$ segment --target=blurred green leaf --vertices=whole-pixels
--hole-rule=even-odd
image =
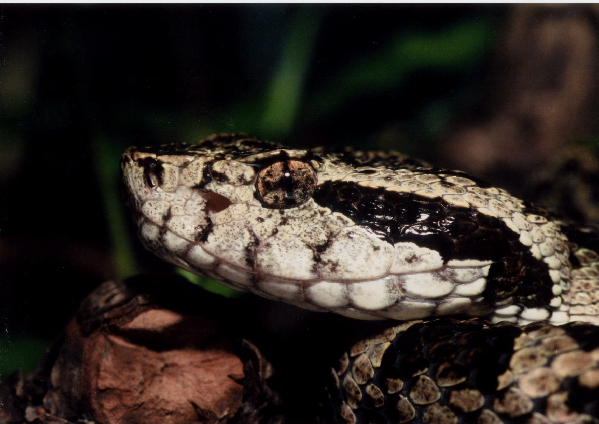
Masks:
[[[270,85],[266,99],[266,109],[262,117],[261,126],[261,132],[267,136],[283,137],[292,130],[294,124],[304,88],[304,84],[321,18],[320,10],[315,8],[303,8],[298,11],[295,19],[291,25],[278,66]]]
[[[176,272],[184,277],[189,281],[194,284],[200,286],[206,290],[213,293],[224,296],[229,298],[239,296],[242,292],[239,291],[226,286],[222,284],[218,283],[211,279],[199,276],[183,269],[177,268]]]
[[[95,165],[104,206],[112,247],[113,260],[117,279],[125,278],[136,274],[137,270],[133,247],[125,221],[125,213],[121,195],[118,191],[119,185],[119,170],[120,156],[122,152],[119,143],[112,142],[100,136],[95,136],[91,143],[94,150]]]
[[[376,54],[365,56],[343,68],[336,77],[332,78],[333,83],[315,95],[314,101],[310,101],[309,116],[313,119],[320,119],[338,110],[345,104],[363,95],[380,93],[401,85],[411,73],[423,68],[431,68],[453,70],[467,68],[483,58],[488,49],[493,32],[493,22],[482,20],[463,22],[442,32],[421,34],[415,33],[406,33],[398,36]]]
[[[0,377],[5,376],[17,370],[24,372],[28,372],[34,369],[38,364],[42,356],[50,343],[46,340],[33,337],[12,337],[10,338],[0,339]]]

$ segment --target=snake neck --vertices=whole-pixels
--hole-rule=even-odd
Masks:
[[[599,325],[599,256],[597,252],[599,248],[599,228],[591,225],[568,228],[564,231],[569,238],[571,251],[570,260],[572,267],[570,274],[571,283],[569,289],[562,294],[563,304],[569,304],[570,321],[584,321]]]

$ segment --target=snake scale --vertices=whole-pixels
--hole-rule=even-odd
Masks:
[[[299,150],[272,144],[244,134],[211,136],[193,145],[177,144],[127,149],[120,160],[123,180],[143,245],[158,256],[188,271],[214,279],[228,286],[316,311],[330,311],[352,318],[368,320],[392,319],[402,322],[353,346],[332,370],[331,398],[337,423],[599,423],[599,279],[598,232],[593,226],[572,226],[540,209],[462,172],[440,169],[395,152],[319,149]]]

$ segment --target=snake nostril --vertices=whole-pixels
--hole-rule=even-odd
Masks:
[[[147,186],[153,189],[159,186],[163,183],[163,175],[164,169],[162,163],[154,158],[149,157],[139,160],[138,159],[138,164],[143,170],[144,179]]]
[[[229,199],[217,193],[213,192],[205,192],[201,194],[206,200],[206,205],[207,209],[211,212],[216,213],[220,212],[228,208],[232,203]]]

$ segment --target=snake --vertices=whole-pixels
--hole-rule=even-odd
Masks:
[[[244,134],[216,134],[194,144],[175,144],[127,148],[121,159],[122,180],[142,244],[159,257],[190,272],[216,280],[227,286],[314,311],[331,312],[359,320],[389,320],[393,325],[351,346],[331,369],[329,397],[333,405],[332,423],[599,423],[599,231],[592,225],[575,225],[462,171],[442,169],[395,152],[329,148],[293,149]]]

